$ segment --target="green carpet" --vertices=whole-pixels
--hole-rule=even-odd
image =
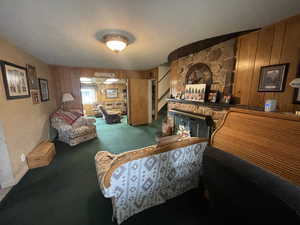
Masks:
[[[135,127],[127,125],[127,117],[124,116],[121,121],[121,123],[115,124],[106,124],[103,119],[99,118],[96,123],[97,131],[99,138],[99,149],[103,150],[103,149],[113,153],[121,153],[126,151],[143,147],[155,144],[156,133],[161,130],[161,120],[154,121],[151,125],[147,126],[135,126]]]
[[[111,221],[112,210],[110,200],[103,197],[97,182],[94,161],[94,156],[97,151],[102,150],[107,150],[114,153],[118,153],[150,145],[155,143],[155,135],[160,129],[161,121],[156,121],[148,126],[129,127],[126,123],[125,117],[120,124],[108,125],[101,119],[97,119],[97,131],[99,138],[86,142],[74,147],[70,147],[64,143],[56,142],[56,148],[57,154],[54,160],[49,166],[32,170],[30,170],[16,186],[11,191],[0,204],[0,224],[7,225],[109,225],[116,224]],[[200,196],[197,192],[191,191],[175,199],[170,200],[165,204],[147,210],[127,220],[122,224],[141,225],[176,224],[207,224],[207,209],[206,202],[202,200]]]

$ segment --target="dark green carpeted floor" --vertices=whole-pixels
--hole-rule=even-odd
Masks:
[[[111,220],[112,211],[110,200],[103,197],[98,187],[94,163],[94,156],[97,151],[102,150],[107,150],[114,153],[118,153],[150,145],[155,143],[155,134],[160,128],[161,121],[157,121],[148,126],[131,127],[126,124],[126,118],[124,118],[121,124],[109,125],[105,124],[102,119],[97,119],[97,130],[99,138],[79,145],[72,148],[65,144],[60,142],[56,142],[56,148],[57,154],[52,164],[46,167],[30,170],[24,177],[11,191],[0,204],[0,224],[7,225],[106,225],[114,224]],[[170,224],[209,224],[207,220],[207,204],[196,191],[191,191],[179,197],[173,199],[162,205],[147,210],[127,220],[123,225],[147,225]]]

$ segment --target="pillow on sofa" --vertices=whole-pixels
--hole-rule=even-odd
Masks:
[[[54,117],[58,117],[65,121],[67,123],[71,125],[79,118],[84,115],[81,115],[83,114],[77,111],[71,111],[73,112],[68,111],[64,111],[60,109],[61,110],[56,111],[52,116]]]

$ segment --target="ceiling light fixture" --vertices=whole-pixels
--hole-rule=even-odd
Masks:
[[[128,43],[128,39],[126,37],[119,35],[107,35],[104,37],[104,41],[108,48],[117,53],[121,52],[122,51],[127,47]]]
[[[127,46],[131,44],[135,41],[135,37],[131,34],[128,32],[123,30],[109,29],[104,29],[106,30],[102,30],[96,33],[96,38],[101,42],[105,44],[108,48],[114,52],[118,53],[124,50]]]
[[[110,79],[106,79],[104,82],[104,84],[111,84],[118,81],[120,79],[112,78],[108,78]]]

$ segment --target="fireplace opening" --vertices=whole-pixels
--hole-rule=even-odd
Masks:
[[[200,115],[182,111],[176,110],[171,110],[170,113],[172,113],[174,117],[174,126],[173,130],[175,135],[183,127],[188,131],[189,131],[191,137],[194,137],[209,138],[213,130],[214,124],[214,123],[211,117],[209,116]]]

